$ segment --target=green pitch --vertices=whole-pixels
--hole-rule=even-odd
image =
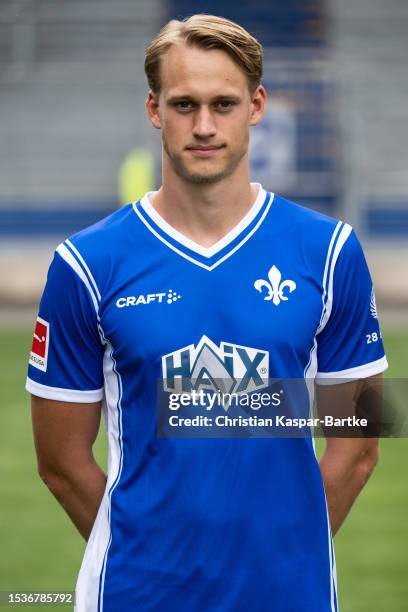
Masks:
[[[0,433],[0,450],[2,477],[2,488],[0,508],[0,591],[61,591],[73,590],[85,545],[81,537],[37,475],[35,454],[32,438],[28,395],[24,391],[27,357],[31,340],[31,331],[0,331],[0,342],[3,366],[0,370],[0,387],[2,391],[2,413]],[[407,562],[408,524],[405,511],[408,506],[408,439],[388,439],[381,442],[381,458],[375,472],[335,540],[341,612],[406,612],[408,599]],[[387,376],[408,378],[408,331],[385,334],[385,343],[390,366]],[[95,454],[105,468],[106,447],[102,430],[95,447]],[[35,609],[58,610],[62,607],[49,607]]]

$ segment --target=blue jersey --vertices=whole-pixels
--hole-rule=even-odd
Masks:
[[[156,424],[157,382],[176,391],[191,389],[205,370],[206,380],[233,376],[251,390],[263,387],[265,377],[328,380],[371,376],[386,369],[371,279],[359,241],[349,225],[297,205],[259,188],[257,200],[239,224],[211,248],[198,245],[167,224],[152,207],[148,195],[65,241],[57,248],[40,306],[30,360],[27,388],[33,395],[56,400],[84,403],[102,400],[109,445],[107,486],[86,549],[76,588],[77,612],[128,610],[195,612],[285,611],[336,612],[337,606],[334,552],[321,474],[311,438],[160,438]]]

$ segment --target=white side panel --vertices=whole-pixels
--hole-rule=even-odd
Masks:
[[[102,575],[102,592],[106,566],[106,559],[111,540],[110,514],[111,510],[111,495],[120,477],[122,465],[121,416],[120,404],[122,392],[120,376],[116,371],[116,366],[112,353],[112,346],[107,342],[104,358],[105,395],[104,414],[107,421],[106,425],[108,434],[109,446],[108,469],[108,477],[106,489],[87,545],[76,585],[76,612],[98,612],[98,597],[101,573]]]

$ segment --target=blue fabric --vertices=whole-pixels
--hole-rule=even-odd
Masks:
[[[373,285],[364,255],[358,240],[353,230],[340,253],[334,272],[333,287],[333,306],[329,321],[321,333],[317,335],[318,349],[318,366],[319,372],[326,373],[336,372],[359,366],[380,359],[384,354],[380,328],[373,297]]]
[[[104,384],[101,364],[103,359],[104,347],[98,334],[96,313],[91,298],[82,281],[61,257],[57,252],[48,271],[46,287],[39,306],[39,316],[50,323],[50,334],[47,371],[43,372],[30,365],[28,375],[34,381],[44,385],[65,389],[86,391],[100,389]]]
[[[240,348],[242,357],[268,353],[269,378],[302,378],[311,370],[318,341],[318,370],[330,372],[370,363],[384,355],[381,340],[367,344],[365,335],[380,328],[370,312],[371,283],[362,252],[354,233],[346,241],[335,267],[332,314],[324,330],[316,337],[325,307],[323,279],[328,249],[338,222],[275,196],[267,216],[250,237],[246,227],[240,237],[248,240],[210,271],[177,253],[151,233],[130,205],[69,239],[75,248],[66,245],[92,286],[76,248],[88,267],[101,295],[96,312],[89,288],[58,254],[54,257],[39,314],[50,323],[50,347],[47,373],[30,366],[29,377],[45,386],[81,390],[98,389],[103,383],[103,355],[115,374],[109,381],[118,402],[109,407],[121,439],[114,441],[119,449],[121,469],[113,477],[109,495],[111,540],[94,569],[99,577],[99,610],[201,611],[227,611],[326,612],[337,609],[331,539],[321,476],[311,439],[159,439],[156,433],[156,389],[164,375],[164,362],[190,368],[187,360],[204,335],[218,351],[223,342]],[[273,265],[281,278],[273,285]],[[177,244],[179,252],[192,255],[183,245]],[[174,353],[174,362],[163,359]]]

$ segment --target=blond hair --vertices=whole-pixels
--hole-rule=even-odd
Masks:
[[[262,74],[263,53],[262,47],[258,41],[242,27],[234,22],[224,18],[205,14],[197,14],[181,21],[177,20],[170,20],[154,38],[146,49],[145,60],[145,72],[150,89],[155,93],[159,93],[161,88],[160,73],[160,59],[172,45],[181,42],[204,49],[219,49],[225,51],[241,68],[246,75],[250,89],[254,91],[261,82]]]

